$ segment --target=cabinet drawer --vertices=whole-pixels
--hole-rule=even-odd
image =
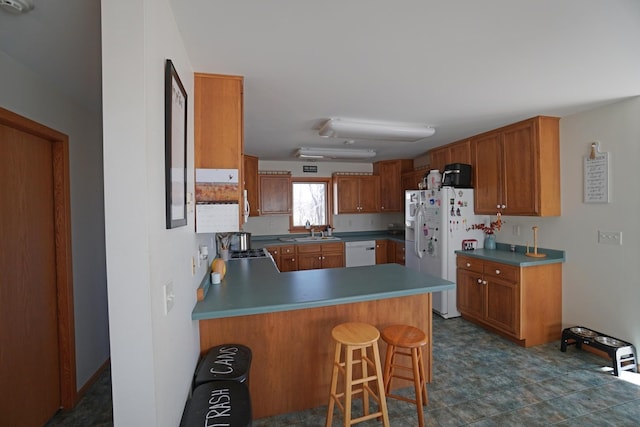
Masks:
[[[324,253],[326,253],[330,252],[335,253],[340,253],[344,252],[344,243],[325,243],[321,245],[323,254]]]
[[[484,262],[479,259],[461,256],[457,256],[457,267],[463,269],[468,270],[479,273],[483,273],[483,268]]]
[[[322,245],[318,244],[300,244],[302,245],[297,245],[297,250],[298,254],[316,253],[319,254],[322,252]]]
[[[278,248],[281,254],[295,254],[295,246],[293,245],[281,245],[283,246],[278,246]]]
[[[519,268],[514,266],[496,263],[488,262],[484,262],[484,269],[483,273],[487,276],[494,277],[513,282],[517,282],[519,278]]]

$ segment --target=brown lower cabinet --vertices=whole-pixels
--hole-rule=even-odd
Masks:
[[[337,243],[311,244],[273,246],[266,248],[273,258],[280,272],[328,268],[337,268],[345,266],[344,242]]]
[[[376,240],[376,264],[383,264],[388,263],[387,249],[388,245],[388,241],[386,239],[384,240]]]
[[[266,248],[273,258],[280,272],[315,269],[334,268],[338,268],[345,267],[345,251],[343,242],[334,242],[330,243],[273,246]],[[405,265],[405,246],[403,242],[384,239],[376,240],[376,264],[393,263]]]
[[[298,270],[320,269],[329,268],[337,268],[345,266],[344,243],[338,243],[312,244],[297,245],[298,266]]]
[[[295,245],[283,245],[281,246],[275,246],[266,248],[272,256],[277,267],[280,272],[297,271],[298,267],[296,253],[296,249]]]
[[[558,263],[524,267],[510,265],[464,256],[457,256],[457,307],[464,318],[500,334],[525,347],[551,342],[560,339],[562,328],[562,264]]]
[[[387,240],[387,263],[396,263],[401,265],[405,265],[405,246],[404,242],[399,242],[391,240]]]

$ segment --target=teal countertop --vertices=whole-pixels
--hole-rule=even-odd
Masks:
[[[540,265],[565,262],[565,252],[561,250],[548,249],[544,248],[538,248],[538,253],[547,255],[543,258],[538,258],[530,257],[525,255],[526,249],[524,246],[515,246],[515,252],[511,252],[509,244],[498,243],[495,250],[483,249],[479,249],[468,251],[454,251],[458,254],[490,261],[522,267],[528,267]],[[534,252],[532,248],[529,248],[530,252]]]
[[[252,248],[260,248],[269,246],[316,243],[348,242],[372,240],[390,240],[405,243],[405,236],[403,231],[392,234],[387,231],[366,231],[364,232],[334,233],[333,236],[337,237],[341,240],[320,240],[312,242],[302,242],[294,241],[292,237],[307,237],[309,234],[264,236],[258,236],[252,237],[251,242]],[[292,239],[287,241],[280,240],[280,238],[285,239]]]
[[[373,266],[310,270],[279,273],[270,258],[231,260],[227,262],[227,272],[223,281],[216,285],[211,284],[208,276],[202,283],[208,288],[205,298],[196,303],[191,319],[200,320],[258,314],[334,305],[391,298],[436,292],[455,288],[454,283],[432,276],[419,273],[397,264],[382,264]]]

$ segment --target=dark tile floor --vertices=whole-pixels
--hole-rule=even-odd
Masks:
[[[526,349],[515,345],[460,318],[446,320],[434,315],[433,336],[433,381],[428,386],[429,404],[424,410],[426,426],[440,427],[470,425],[479,427],[500,426],[640,426],[640,374],[627,374],[635,384],[620,379],[602,370],[609,362],[572,346],[563,354],[559,349],[559,341]],[[257,427],[304,426],[325,426],[326,406],[309,410],[256,420],[253,425]],[[405,427],[417,425],[416,406],[393,399],[387,399],[391,426]],[[342,414],[335,409],[333,426],[341,426]],[[357,424],[364,426],[381,425],[377,420]],[[413,389],[409,388],[401,391],[413,397]]]
[[[434,379],[428,386],[429,404],[424,410],[426,426],[442,427],[468,425],[479,427],[500,426],[640,426],[640,374],[628,374],[624,376],[628,381],[611,375],[601,368],[608,366],[608,361],[573,347],[562,353],[557,342],[526,349],[515,345],[460,318],[444,320],[434,315],[433,338],[434,345],[433,364]],[[85,396],[74,411],[59,414],[46,426],[113,426],[110,389],[110,376],[108,370]],[[326,405],[310,410],[255,420],[253,425],[257,427],[304,426],[325,426]],[[389,398],[388,403],[391,425],[404,427],[418,425],[415,406]],[[341,413],[337,409],[334,416],[334,425],[339,426],[342,420]],[[365,426],[381,424],[374,420],[358,424]],[[401,391],[411,396],[413,392],[409,387]]]

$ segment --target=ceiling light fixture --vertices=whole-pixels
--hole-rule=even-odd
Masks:
[[[416,125],[398,124],[379,122],[370,122],[336,118],[331,118],[319,129],[319,135],[323,137],[334,137],[343,138],[366,139],[391,140],[404,141],[415,141],[432,136],[435,132],[435,128],[425,125]]]
[[[361,149],[320,148],[300,147],[296,153],[296,156],[300,158],[315,159],[365,159],[375,157],[377,153],[373,150]]]
[[[8,12],[13,14],[17,14],[26,13],[30,11],[34,8],[33,2],[30,0],[0,0],[0,8]]]

